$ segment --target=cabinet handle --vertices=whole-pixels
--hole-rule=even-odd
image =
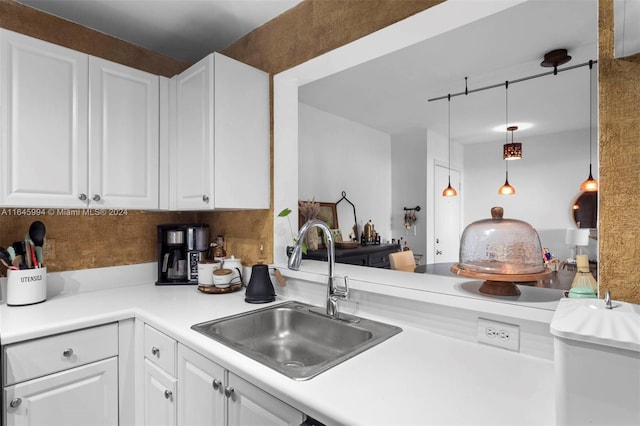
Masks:
[[[86,201],[87,199],[87,195],[83,193],[78,196],[78,198],[82,201]]]
[[[22,399],[20,398],[15,398],[11,400],[9,405],[10,405],[11,408],[15,408],[22,404]]]
[[[72,348],[69,348],[63,351],[63,356],[66,358],[70,358],[73,354],[74,352]]]
[[[203,195],[202,198],[203,202],[208,203],[209,201],[209,197],[207,195]]]
[[[153,346],[151,349],[152,354],[159,357],[160,349],[157,347]]]
[[[101,198],[100,195],[96,194],[94,194],[92,198],[93,201],[98,202],[102,199]]]
[[[172,399],[173,393],[172,395],[172,391],[168,390],[167,388],[164,392],[164,397],[167,399]]]
[[[224,392],[224,393],[227,398],[231,398],[233,395],[235,391],[233,387],[225,387]]]
[[[212,385],[214,390],[216,390],[216,391],[220,389],[222,385],[222,382],[220,380],[214,379],[213,380]]]

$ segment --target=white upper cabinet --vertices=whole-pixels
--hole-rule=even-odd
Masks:
[[[123,207],[143,209],[158,209],[159,127],[159,76],[91,56],[89,65],[90,97],[89,193],[92,205],[104,207]]]
[[[270,202],[270,160],[269,77],[267,73],[215,52],[172,79],[171,101],[172,107],[170,158],[170,208],[180,210],[231,209],[268,209]]]
[[[87,205],[77,197],[87,191],[88,65],[88,55],[9,31],[0,29],[0,109],[2,113],[0,141],[0,201],[2,205],[21,206],[82,207]]]
[[[0,137],[2,173],[0,177],[0,204],[10,206],[121,208],[158,209],[159,127],[159,77],[151,74],[6,30],[0,30],[0,102],[2,106],[2,133]]]

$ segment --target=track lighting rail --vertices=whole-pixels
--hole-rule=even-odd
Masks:
[[[591,64],[596,64],[598,60],[591,60],[591,61],[562,68],[563,69],[554,68],[554,70],[534,75],[499,83],[469,90],[466,86],[464,91],[428,99],[429,102],[446,99],[450,99],[452,97],[463,95],[468,95],[477,92],[505,86],[505,84],[513,84],[553,74],[554,75],[560,72],[566,71],[585,66],[589,66]],[[465,87],[466,85],[466,78],[465,76]]]

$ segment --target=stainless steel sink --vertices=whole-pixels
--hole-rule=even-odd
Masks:
[[[402,331],[401,328],[362,318],[348,316],[348,320],[331,318],[323,313],[321,308],[298,302],[286,302],[286,303],[194,325],[191,328],[238,351],[243,354],[293,379],[305,381]]]

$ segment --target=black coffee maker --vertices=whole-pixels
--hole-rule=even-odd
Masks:
[[[202,260],[206,259],[209,246],[209,227],[205,224],[173,224],[169,225],[158,225],[157,229],[158,271],[156,285],[169,284],[198,284],[198,263]]]
[[[270,279],[267,265],[261,264],[252,265],[251,277],[245,293],[245,302],[250,303],[267,303],[275,301],[275,293],[273,285]]]

